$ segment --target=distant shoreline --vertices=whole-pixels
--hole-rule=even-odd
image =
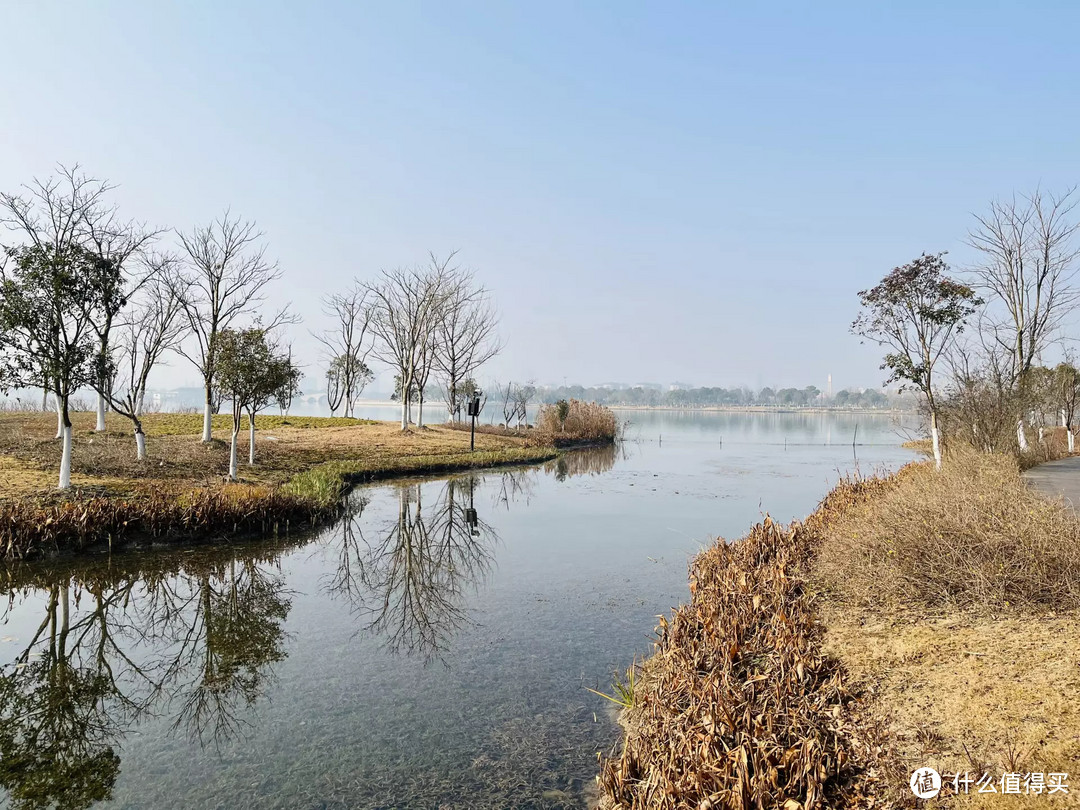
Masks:
[[[792,413],[839,413],[877,415],[892,415],[915,414],[916,410],[875,408],[820,407],[756,406],[671,406],[621,405],[603,403],[612,410],[655,411],[700,411],[733,412]],[[380,400],[357,400],[356,406],[400,406],[399,402]],[[443,403],[433,403],[437,406],[446,407]]]
[[[781,413],[840,413],[862,415],[893,415],[916,414],[915,410],[890,409],[854,408],[832,407],[803,407],[805,408],[774,406],[649,406],[627,405],[606,405],[613,410],[656,411],[705,411],[728,412]]]

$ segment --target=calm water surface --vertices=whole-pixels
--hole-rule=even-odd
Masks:
[[[380,485],[354,491],[345,518],[315,535],[256,545],[140,552],[82,561],[0,569],[8,599],[0,617],[0,807],[257,808],[365,808],[582,807],[596,771],[596,756],[619,739],[607,703],[585,687],[610,690],[612,675],[648,649],[656,617],[685,599],[687,559],[718,535],[737,538],[766,512],[784,521],[807,514],[842,472],[894,468],[910,459],[894,417],[866,415],[621,412],[632,424],[620,447],[577,453],[543,466]]]

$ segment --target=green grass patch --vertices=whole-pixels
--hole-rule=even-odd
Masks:
[[[349,484],[361,481],[401,475],[445,472],[503,465],[539,462],[556,458],[558,450],[542,447],[513,447],[490,451],[464,452],[386,458],[377,460],[339,460],[327,462],[298,474],[283,486],[284,493],[311,502],[317,509],[335,504]]]

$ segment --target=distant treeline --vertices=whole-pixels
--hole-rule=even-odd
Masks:
[[[910,398],[869,389],[863,390],[841,390],[829,398],[814,386],[774,389],[768,386],[756,391],[746,387],[730,388],[709,387],[689,388],[663,391],[652,388],[639,387],[619,388],[571,386],[539,387],[536,394],[540,402],[553,403],[562,399],[577,399],[596,402],[610,406],[667,407],[829,407],[882,409],[912,407]]]

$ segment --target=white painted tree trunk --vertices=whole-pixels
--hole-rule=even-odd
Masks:
[[[137,452],[137,460],[145,460],[146,454],[145,435],[141,428],[136,428],[135,436]]]
[[[49,391],[46,387],[43,391],[42,402],[42,406],[41,411],[48,411],[48,395]]]
[[[249,456],[248,460],[249,466],[253,466],[255,463],[255,422],[253,414],[249,414]]]
[[[212,426],[212,406],[209,397],[207,397],[204,410],[204,420],[202,442],[209,443],[212,438],[212,434],[211,430]]]
[[[402,400],[401,425],[401,430],[404,431],[408,429],[408,406],[407,399],[403,396]]]
[[[1028,446],[1024,429],[1024,424],[1023,419],[1019,419],[1017,426],[1017,436],[1019,448],[1021,452],[1027,452]]]
[[[423,409],[424,401],[422,395],[418,401],[417,424],[418,429],[423,427]]]
[[[106,430],[106,420],[105,416],[106,412],[106,403],[104,395],[99,393],[97,400],[96,422],[95,431],[102,432]]]
[[[1038,434],[1039,441],[1041,444],[1044,440],[1044,429],[1041,425],[1038,429],[1039,433]]]
[[[71,484],[72,444],[72,429],[70,425],[66,425],[62,427],[62,454],[59,478],[59,484],[58,489],[63,490],[70,488]]]
[[[231,481],[238,481],[237,446],[239,428],[233,427],[230,449],[229,475]]]
[[[57,432],[55,438],[58,439],[62,438],[64,433],[63,412],[62,406],[59,400],[59,396],[56,399],[57,425]]]
[[[936,419],[933,415],[931,418],[931,434],[933,454],[936,469],[940,469],[942,464],[942,460],[939,431],[936,423]]]
[[[1067,428],[1067,437],[1068,451],[1071,455],[1074,451],[1074,435],[1070,428]]]

